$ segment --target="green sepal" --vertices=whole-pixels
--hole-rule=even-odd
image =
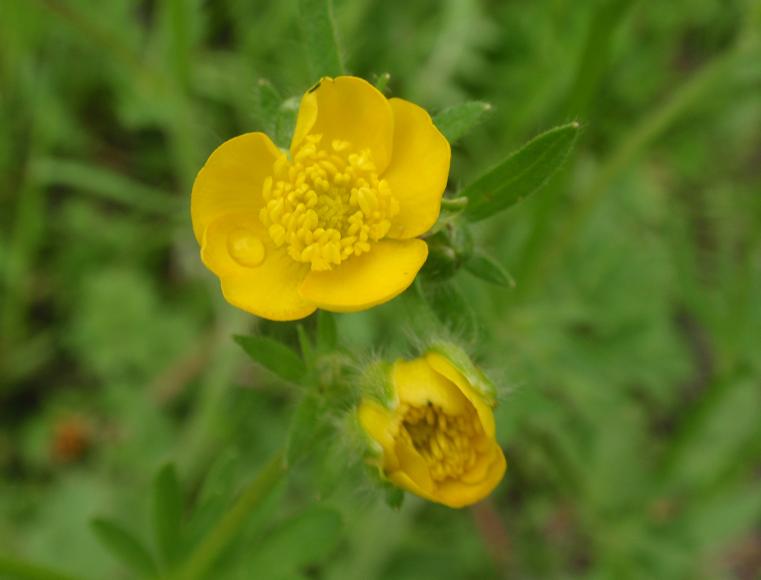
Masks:
[[[368,397],[376,401],[389,410],[393,410],[398,403],[398,398],[395,391],[393,383],[393,363],[383,360],[374,360],[367,365],[364,370],[359,384],[362,398]]]
[[[401,509],[405,498],[405,491],[388,482],[385,487],[385,500],[387,505],[391,508],[397,511]]]
[[[428,257],[421,271],[421,275],[431,280],[445,280],[453,276],[469,259],[473,251],[473,240],[467,225],[452,221],[448,223],[434,234],[426,237],[429,252]]]

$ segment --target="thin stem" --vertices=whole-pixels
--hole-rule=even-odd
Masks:
[[[284,458],[284,452],[280,449],[267,465],[250,484],[231,508],[201,542],[181,569],[176,578],[183,580],[194,580],[203,577],[215,561],[240,531],[249,515],[269,494],[281,480],[286,470]]]

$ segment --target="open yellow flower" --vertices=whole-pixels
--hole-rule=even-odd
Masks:
[[[403,99],[388,99],[368,82],[356,77],[324,78],[302,98],[289,155],[282,153],[264,133],[247,133],[225,142],[215,150],[197,176],[192,190],[191,211],[194,231],[204,264],[219,277],[225,298],[236,307],[272,320],[302,319],[318,308],[340,312],[366,309],[394,298],[411,284],[427,257],[427,244],[419,238],[436,222],[449,171],[450,145],[423,109]]]
[[[389,389],[381,398],[365,398],[358,410],[359,423],[372,440],[369,458],[393,484],[429,500],[456,508],[472,504],[486,497],[501,480],[506,470],[506,459],[495,439],[495,425],[492,409],[496,402],[493,386],[459,349],[450,345],[441,345],[430,350],[422,357],[409,361],[399,360],[391,367]]]

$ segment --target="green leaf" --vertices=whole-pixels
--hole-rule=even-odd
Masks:
[[[274,139],[277,145],[283,148],[287,149],[294,131],[300,102],[300,97],[291,97],[282,102],[277,112],[276,121],[276,127],[274,133]]]
[[[163,466],[156,475],[153,488],[153,517],[154,531],[159,552],[166,563],[170,564],[176,560],[182,545],[182,537],[181,528],[183,505],[182,491],[174,465],[170,463]]]
[[[338,340],[335,316],[331,313],[323,310],[319,310],[317,316],[317,339],[318,347],[324,351],[332,351],[336,349]]]
[[[538,136],[484,175],[466,187],[460,194],[469,198],[469,203],[464,212],[464,216],[471,221],[477,221],[491,216],[517,203],[540,188],[561,166],[574,146],[580,128],[579,124],[574,122],[550,130]]]
[[[296,383],[300,382],[307,372],[306,366],[300,357],[292,349],[273,339],[262,336],[244,336],[238,335],[233,338],[246,352],[251,358],[284,380]]]
[[[247,566],[250,570],[256,570],[258,578],[277,578],[297,572],[311,565],[318,564],[330,556],[337,546],[341,538],[343,525],[340,515],[334,510],[322,507],[314,507],[282,524],[260,542]]]
[[[157,576],[158,570],[153,557],[137,538],[118,524],[110,520],[100,518],[96,518],[91,523],[92,528],[98,540],[113,556],[122,562],[137,574],[146,577]]]
[[[279,112],[283,99],[274,86],[267,79],[260,79],[257,84],[254,91],[254,115],[256,119],[261,125],[264,132],[271,136],[275,136],[277,132],[277,124]]]
[[[469,132],[484,120],[487,115],[491,112],[493,108],[489,103],[477,101],[473,101],[446,108],[434,116],[433,120],[435,124],[444,135],[450,143],[454,143]]]
[[[338,45],[332,10],[332,2],[328,0],[299,0],[298,4],[305,49],[312,75],[316,79],[326,76],[337,76],[343,74],[344,70]]]
[[[514,280],[508,271],[496,260],[480,252],[475,252],[465,264],[465,268],[473,275],[486,281],[497,285],[512,288],[516,285]]]
[[[233,450],[228,450],[218,456],[212,464],[204,480],[199,497],[199,504],[203,504],[219,496],[227,497],[232,495],[233,485],[240,462],[239,454]]]

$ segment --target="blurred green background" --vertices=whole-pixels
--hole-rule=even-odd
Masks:
[[[389,93],[418,102],[432,112],[472,99],[492,103],[492,113],[453,148],[452,193],[541,130],[576,119],[584,130],[570,161],[545,189],[520,206],[474,227],[474,236],[518,281],[514,291],[487,285],[463,272],[455,276],[470,321],[461,336],[501,385],[498,434],[508,456],[508,476],[487,503],[458,512],[409,498],[398,512],[387,507],[368,480],[330,477],[321,482],[301,469],[251,519],[210,578],[416,579],[553,578],[761,578],[761,8],[752,0],[599,1],[545,0],[335,0],[337,30],[348,70],[367,79],[389,72]],[[295,391],[247,359],[230,335],[259,329],[293,339],[294,326],[258,322],[223,302],[215,278],[202,267],[189,224],[189,191],[196,172],[215,146],[238,133],[272,127],[256,90],[263,78],[290,99],[313,84],[295,2],[253,0],[3,0],[0,14],[0,553],[94,579],[133,577],[97,540],[89,521],[96,516],[114,518],[150,545],[151,481],[167,459],[177,463],[187,514],[203,495],[202,483],[211,469],[228,495],[241,488],[286,437]],[[409,340],[396,301],[370,312],[337,316],[341,338],[357,352],[405,351]]]

